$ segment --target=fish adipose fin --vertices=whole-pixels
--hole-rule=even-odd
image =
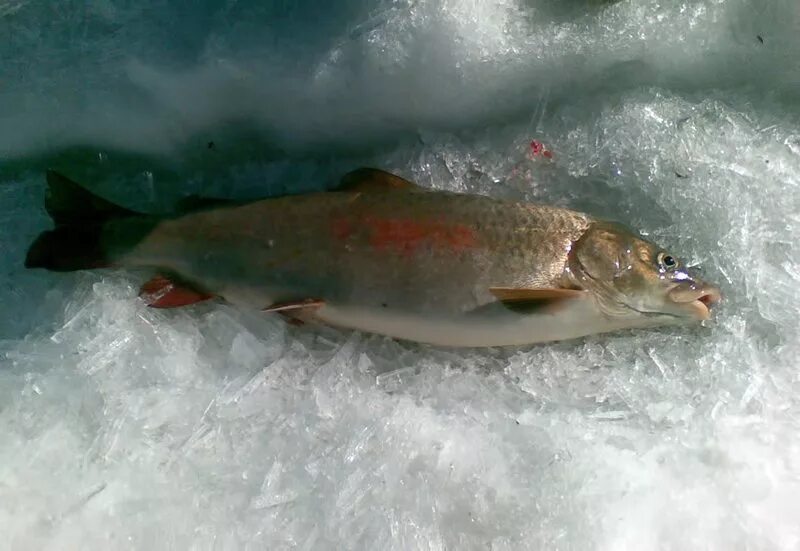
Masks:
[[[40,234],[28,250],[25,262],[26,268],[43,268],[54,271],[73,271],[77,270],[108,267],[110,263],[108,259],[105,245],[102,241],[103,229],[109,221],[142,216],[142,215],[114,204],[94,194],[68,178],[50,169],[47,173],[47,188],[45,198],[45,208],[55,224],[55,228]],[[123,241],[127,239],[136,242],[152,228],[149,223],[131,225],[131,234],[120,236]]]
[[[198,290],[186,284],[182,283],[161,275],[157,275],[147,282],[141,287],[139,296],[146,302],[149,307],[164,309],[175,308],[186,306],[214,298],[215,296]]]
[[[415,184],[398,176],[378,169],[363,167],[350,172],[344,175],[335,191],[364,192],[379,192],[397,190],[420,191],[424,189]]]
[[[532,313],[536,311],[541,311],[547,313],[554,313],[566,306],[573,300],[586,296],[586,291],[573,289],[555,288],[534,289],[528,288],[493,287],[489,290],[497,299],[510,309],[516,311]]]

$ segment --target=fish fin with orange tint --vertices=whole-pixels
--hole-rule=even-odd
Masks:
[[[146,302],[149,307],[165,309],[182,307],[201,302],[214,298],[214,295],[203,292],[169,278],[161,275],[157,275],[148,281],[141,287],[139,296]]]
[[[322,300],[318,299],[303,299],[305,300],[290,301],[275,303],[262,310],[271,313],[276,313],[282,316],[290,325],[301,326],[308,322],[313,320],[315,312],[326,303]]]
[[[273,304],[263,309],[264,312],[275,313],[294,311],[298,310],[317,309],[324,305],[325,301],[318,299],[305,299],[301,300],[281,302]]]

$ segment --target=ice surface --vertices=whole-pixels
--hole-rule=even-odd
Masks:
[[[0,1],[0,298],[5,314],[0,322],[0,534],[11,549],[632,549],[800,549],[800,381],[799,372],[800,232],[800,9],[794,0],[580,1],[217,2],[200,9],[181,2],[48,2]],[[26,246],[49,223],[42,209],[42,166],[63,166],[90,177],[114,197],[158,207],[192,190],[248,196],[325,187],[345,170],[366,163],[387,167],[428,186],[544,201],[622,220],[680,252],[722,285],[726,303],[709,327],[632,332],[523,349],[451,351],[331,330],[311,331],[211,303],[172,312],[148,310],[134,297],[145,273],[46,274],[21,268]],[[531,140],[541,141],[553,157],[533,154]]]

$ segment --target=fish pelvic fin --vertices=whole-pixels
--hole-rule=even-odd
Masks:
[[[379,192],[403,190],[410,191],[423,191],[423,188],[401,177],[379,169],[366,167],[362,167],[345,174],[341,179],[338,186],[334,191],[361,192]]]
[[[25,266],[63,272],[107,267],[112,264],[108,256],[108,238],[106,228],[110,222],[129,218],[144,218],[141,214],[119,206],[98,196],[61,174],[51,170],[47,174],[47,187],[45,197],[45,208],[55,224],[55,228],[41,233],[30,246],[25,259]],[[153,225],[146,223],[133,225],[117,238],[122,238],[122,245],[136,243]]]
[[[530,313],[539,312],[551,314],[557,312],[566,306],[573,300],[583,298],[587,292],[582,290],[562,288],[524,288],[502,287],[491,287],[490,292],[509,309],[523,313]]]

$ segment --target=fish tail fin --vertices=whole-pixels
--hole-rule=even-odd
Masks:
[[[25,268],[43,268],[51,271],[64,272],[108,267],[110,264],[101,245],[100,240],[102,225],[91,225],[86,227],[76,226],[66,226],[58,227],[53,230],[42,232],[34,241],[28,250],[25,261]]]
[[[94,194],[68,178],[50,169],[47,173],[47,189],[45,197],[45,208],[55,224],[55,228],[41,233],[31,245],[26,255],[25,264],[26,268],[42,268],[53,271],[71,271],[107,267],[111,265],[102,238],[104,228],[109,221],[140,216],[140,214],[114,204]]]

